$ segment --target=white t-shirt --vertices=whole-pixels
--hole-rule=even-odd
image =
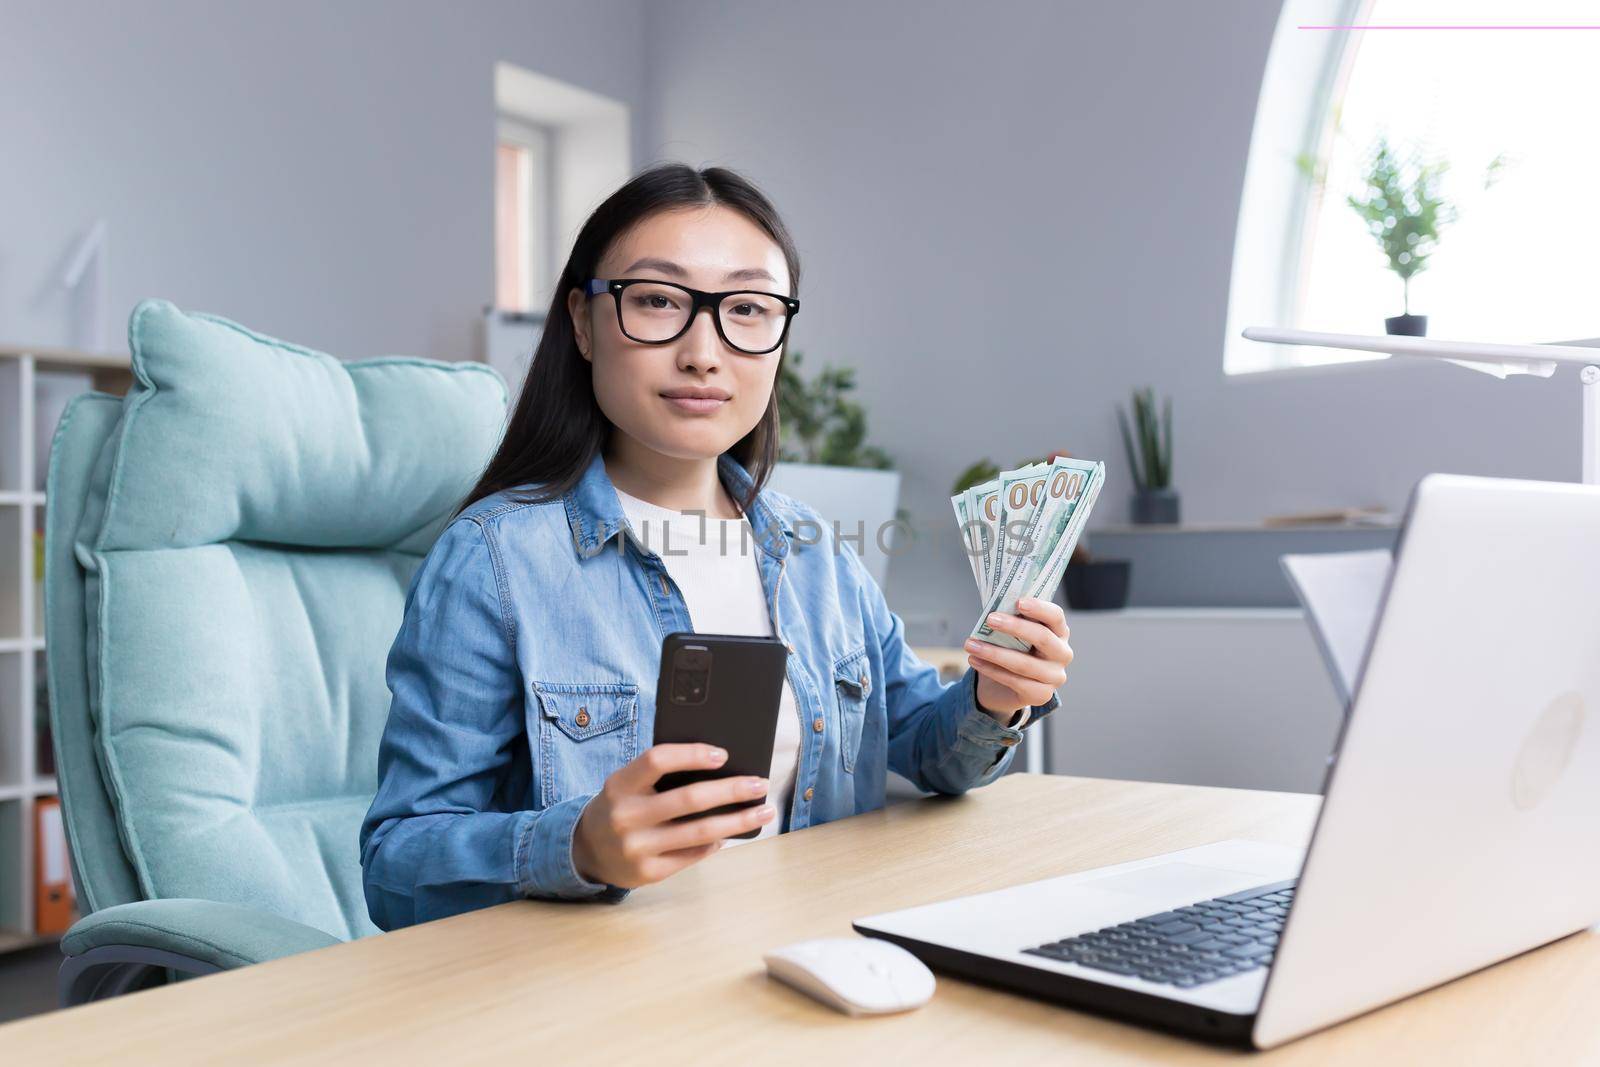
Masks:
[[[636,539],[661,557],[668,573],[682,592],[695,632],[773,636],[773,628],[758,568],[759,546],[746,518],[726,520],[681,513],[616,490],[617,495]],[[783,684],[767,796],[778,813],[760,829],[759,837],[776,836],[792,801],[801,737],[796,704],[787,678]],[[741,844],[750,839],[727,838],[724,846]]]

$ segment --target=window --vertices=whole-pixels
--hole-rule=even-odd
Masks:
[[[495,303],[484,311],[484,359],[517,389],[535,349],[559,273],[582,224],[595,207],[628,179],[632,171],[629,109],[618,101],[509,63],[497,62],[494,68],[494,106],[497,119],[493,174]]]
[[[549,129],[503,117],[498,124],[495,171],[496,308],[514,312],[542,311],[549,299],[554,253],[551,240],[553,209],[553,184],[552,139]]]
[[[1442,226],[1435,250],[1409,284],[1410,312],[1428,315],[1428,335],[1453,339],[1533,342],[1592,337],[1600,324],[1593,250],[1600,245],[1600,218],[1592,189],[1600,166],[1600,140],[1588,135],[1595,68],[1600,68],[1600,32],[1571,29],[1446,29],[1438,27],[1600,25],[1600,9],[1587,0],[1373,0],[1289,0],[1283,10],[1262,87],[1236,241],[1225,366],[1230,373],[1375,357],[1358,353],[1257,344],[1237,338],[1246,325],[1272,325],[1357,334],[1383,333],[1385,317],[1401,314],[1403,284],[1346,196],[1362,193],[1364,168],[1377,137],[1384,136],[1407,166],[1435,159],[1448,163],[1438,189],[1456,207],[1456,219]],[[1340,25],[1429,27],[1352,30],[1305,28]],[[1310,177],[1299,160],[1315,161],[1320,179]]]

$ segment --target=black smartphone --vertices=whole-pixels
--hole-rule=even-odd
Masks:
[[[769,776],[788,651],[784,643],[772,637],[674,632],[663,639],[656,703],[653,743],[710,743],[728,751],[728,759],[718,768],[670,772],[656,782],[657,792],[704,780],[750,775]],[[762,804],[767,798],[759,797],[693,813],[675,821],[731,812]],[[735,836],[748,839],[759,835],[759,827]]]

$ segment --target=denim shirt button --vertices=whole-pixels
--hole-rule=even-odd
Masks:
[[[821,733],[824,728],[824,721],[820,716],[813,721],[813,726],[814,732]]]
[[[575,717],[575,722],[577,726],[584,727],[588,725],[590,718],[585,707],[580,706]]]
[[[811,801],[814,794],[814,790],[812,787],[808,787],[804,793],[804,799],[807,801]]]

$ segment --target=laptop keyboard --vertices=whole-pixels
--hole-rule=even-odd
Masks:
[[[1268,965],[1273,957],[1297,880],[1293,879],[1257,887],[1023,950],[1047,958],[1181,988],[1193,987]]]

